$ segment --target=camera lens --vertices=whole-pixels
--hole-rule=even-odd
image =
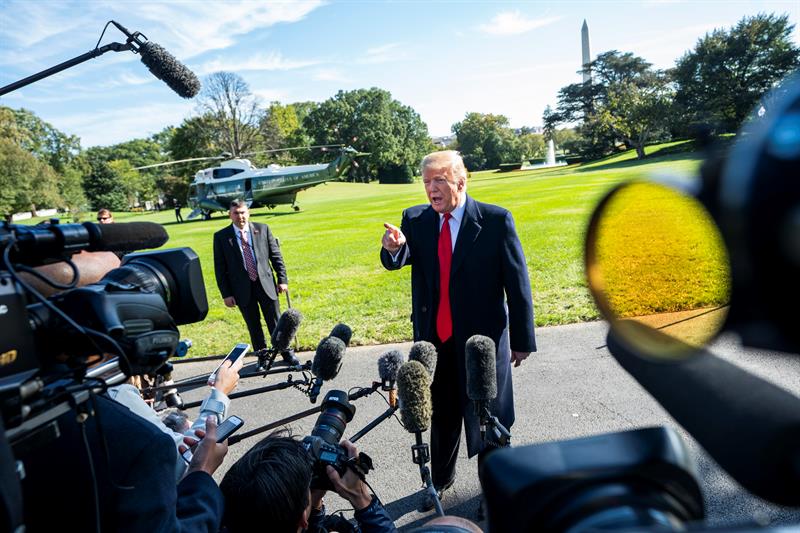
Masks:
[[[312,431],[311,435],[317,437],[330,444],[337,444],[341,439],[347,424],[351,421],[355,412],[355,408],[349,401],[347,395],[344,391],[333,390],[328,392],[322,404],[322,411]]]

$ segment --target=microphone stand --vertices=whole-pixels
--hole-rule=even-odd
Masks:
[[[141,393],[153,393],[175,388],[184,392],[201,387],[207,383],[208,375],[201,375],[174,382],[173,384],[166,386],[150,387],[142,390]],[[311,365],[309,361],[301,365],[295,365],[282,367],[278,367],[265,371],[259,371],[244,373],[240,373],[240,379],[255,377],[264,377],[275,374],[293,372],[304,372],[310,370]]]
[[[480,418],[480,428],[482,440],[487,444],[497,448],[504,447],[510,447],[511,433],[499,420],[496,416],[493,416],[487,406],[483,404]],[[487,436],[487,426],[489,430]]]
[[[412,461],[419,466],[420,475],[426,491],[432,499],[438,516],[444,516],[444,514],[438,494],[433,484],[430,471],[427,464],[430,460],[430,453],[428,444],[423,442],[421,432],[415,432],[416,443],[412,448]]]
[[[385,412],[380,415],[359,431],[348,439],[352,444],[356,442],[370,431],[376,427],[385,420],[389,418],[394,415],[398,408],[397,405],[393,407],[389,407]]]
[[[289,423],[309,416],[322,411],[323,406],[319,405],[298,413],[273,422],[246,432],[233,435],[228,439],[228,444],[234,444],[244,439],[285,425]],[[373,382],[372,386],[361,389],[351,394],[348,394],[348,400],[353,401],[369,395],[373,393],[381,386],[381,382]]]
[[[250,390],[229,394],[228,398],[232,400],[238,398],[250,396],[262,393],[285,389],[293,387],[300,387],[306,385],[309,381],[307,377],[304,376],[303,380],[294,381],[291,375],[287,378],[287,381]],[[199,400],[196,401],[185,403],[182,408],[183,410],[199,406],[203,403]]]

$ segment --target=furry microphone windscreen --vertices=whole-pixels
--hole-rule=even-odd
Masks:
[[[200,91],[201,83],[195,74],[161,46],[150,41],[146,41],[139,48],[142,63],[150,70],[152,74],[163,81],[180,96],[184,98],[192,98]]]
[[[312,371],[315,376],[325,381],[332,380],[338,374],[346,348],[341,339],[334,337],[326,337],[318,345],[312,364]]]
[[[338,338],[343,341],[346,346],[349,346],[350,341],[352,336],[352,332],[351,328],[347,325],[342,323],[338,323],[332,330],[329,336]]]
[[[418,361],[426,368],[433,381],[434,377],[437,361],[437,351],[432,343],[425,341],[418,341],[413,344],[409,352],[409,360]]]
[[[302,314],[294,308],[288,309],[280,316],[271,336],[271,343],[274,350],[281,352],[288,350],[292,339],[296,336],[299,326],[302,321]]]
[[[384,383],[388,382],[394,384],[397,378],[398,371],[403,363],[403,355],[397,350],[390,350],[378,358],[378,367],[380,380]]]
[[[431,382],[428,372],[419,362],[409,361],[402,365],[397,376],[398,394],[400,401],[400,411],[401,419],[406,430],[411,433],[424,432],[429,428],[432,414],[431,389]]]
[[[497,394],[496,367],[495,355],[496,351],[494,342],[490,338],[479,335],[474,335],[467,340],[465,348],[466,362],[466,385],[468,399],[475,401],[484,401],[496,399]]]

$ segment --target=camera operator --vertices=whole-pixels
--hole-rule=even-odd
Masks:
[[[325,515],[325,508],[323,502],[324,490],[311,489],[314,463],[310,455],[299,441],[291,437],[272,434],[258,443],[228,470],[220,485],[225,501],[225,516],[223,522],[230,533],[253,530],[253,524],[262,524],[265,531],[278,532],[321,531]],[[351,468],[341,476],[331,465],[325,470],[335,491],[355,508],[354,517],[364,533],[396,532],[393,522],[377,498],[369,493],[365,483]],[[345,439],[341,444],[351,458],[359,457],[355,446]]]
[[[173,439],[177,449],[180,451],[181,446],[187,443],[191,446],[196,441],[193,436],[195,430],[203,429],[208,416],[212,416],[218,425],[225,418],[230,402],[228,396],[237,386],[239,379],[239,370],[244,366],[241,358],[232,366],[228,360],[217,372],[217,378],[209,394],[202,403],[199,416],[191,427],[185,432],[176,431],[168,427],[157,414],[150,405],[145,402],[136,386],[130,383],[123,384],[109,388],[109,396],[116,401],[127,407],[134,413],[149,421]],[[181,480],[188,467],[184,460],[178,455],[175,465],[175,472],[176,480]]]

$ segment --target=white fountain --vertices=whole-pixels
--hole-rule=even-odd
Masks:
[[[546,158],[544,166],[556,166],[555,153],[555,149],[554,142],[551,138],[548,142]]]

